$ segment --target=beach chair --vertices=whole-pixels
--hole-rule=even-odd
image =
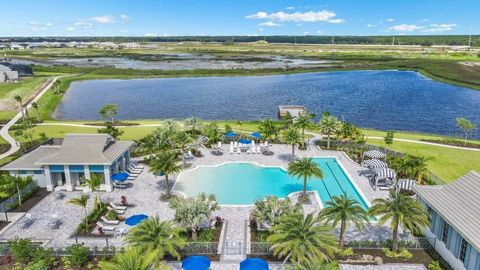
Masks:
[[[217,148],[221,149],[220,148],[222,147],[222,143],[220,140],[217,144]]]
[[[260,154],[262,149],[263,148],[259,145],[258,147],[257,145],[257,153]]]
[[[238,148],[238,142],[235,141],[234,144],[234,148]]]
[[[194,159],[194,157],[190,149],[187,154],[187,158],[190,159]]]
[[[140,174],[142,171],[142,169],[137,169],[132,166],[130,166],[127,168],[127,172],[132,173],[136,173]]]
[[[251,152],[252,154],[256,154],[256,147],[254,146],[251,147]]]
[[[132,166],[136,169],[138,169],[143,170],[145,166],[143,165],[142,165],[131,163]]]
[[[264,147],[268,149],[268,141],[265,141],[264,146]]]
[[[234,148],[232,143],[230,146],[230,154],[233,154],[234,152]]]
[[[108,204],[113,208],[117,210],[126,210],[127,208],[127,206],[117,205],[115,203],[111,202]]]
[[[123,215],[125,212],[125,210],[115,209],[110,206],[107,206],[107,209],[113,211],[114,211],[118,214]]]
[[[101,220],[104,224],[109,225],[117,225],[119,224],[119,220],[108,220],[105,216],[101,216]]]
[[[96,224],[98,227],[102,228],[103,231],[108,231],[112,232],[115,231],[115,227],[113,226],[102,224],[101,222],[97,221]]]
[[[113,184],[114,187],[120,189],[126,189],[127,187],[128,186],[122,183],[118,183],[114,181]]]
[[[25,220],[24,220],[20,223],[20,227],[21,229],[25,229],[29,227],[33,224],[33,221],[31,213],[26,213],[25,218],[26,216]]]
[[[250,154],[251,152],[250,148],[249,150],[248,148],[246,151],[247,154]]]
[[[237,148],[237,154],[241,154],[241,148]]]
[[[263,142],[260,142],[259,145],[260,148],[263,148],[264,146]]]

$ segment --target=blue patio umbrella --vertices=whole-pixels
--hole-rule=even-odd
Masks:
[[[244,144],[249,144],[252,142],[250,140],[246,139],[241,139],[237,142]]]
[[[252,135],[251,136],[256,139],[261,139],[262,137],[260,133],[261,132],[254,132],[250,134]]]
[[[182,261],[182,269],[187,270],[205,270],[209,269],[210,265],[210,261],[207,257],[203,256],[189,256],[189,257]]]
[[[138,224],[144,220],[149,218],[148,217],[148,216],[144,214],[139,214],[131,216],[125,220],[125,224],[130,226],[134,226]]]
[[[229,132],[224,136],[229,137],[234,137],[239,135],[234,132]]]
[[[269,266],[267,262],[259,258],[248,258],[240,263],[240,270],[268,270],[269,268]]]
[[[118,172],[120,173],[116,173],[111,176],[111,178],[113,181],[120,182],[124,182],[129,176],[129,174],[124,172]]]

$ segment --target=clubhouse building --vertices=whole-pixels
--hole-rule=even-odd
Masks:
[[[26,176],[32,176],[37,182],[39,186],[46,187],[48,191],[61,190],[72,191],[76,189],[82,189],[83,179],[90,179],[91,174],[103,174],[103,182],[100,189],[109,192],[113,190],[111,175],[120,171],[126,171],[130,164],[130,152],[134,142],[128,141],[117,141],[107,134],[67,134],[64,139],[53,139],[1,168],[1,170],[8,171],[11,175]]]
[[[450,184],[434,186],[418,185],[413,188],[419,198],[420,203],[427,209],[430,214],[431,227],[424,231],[425,236],[431,239],[430,243],[445,260],[455,269],[480,270],[480,174],[473,172],[469,173]]]

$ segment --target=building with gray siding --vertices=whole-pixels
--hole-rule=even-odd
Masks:
[[[113,187],[111,179],[112,174],[122,171],[126,171],[130,164],[130,152],[133,142],[129,141],[116,141],[110,136],[106,134],[67,134],[64,139],[58,139],[49,144],[41,146],[6,165],[1,168],[1,170],[7,171],[12,175],[27,176],[31,176],[40,186],[45,187],[50,191],[55,189],[71,191],[75,189],[83,189],[83,179],[90,179],[92,173],[103,175],[103,182],[99,190],[112,191]]]
[[[455,269],[480,270],[480,174],[473,171],[451,183],[446,185],[430,186],[416,186],[413,188],[417,195],[421,204],[426,208],[430,215],[431,226],[424,231],[425,236],[435,240],[431,243],[442,257]]]

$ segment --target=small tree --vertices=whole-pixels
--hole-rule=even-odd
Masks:
[[[324,177],[323,172],[318,164],[311,158],[301,158],[303,159],[296,160],[292,162],[288,165],[288,174],[295,177],[303,178],[303,190],[301,198],[302,201],[307,201],[308,199],[306,192],[307,188],[307,179],[313,177],[317,177],[321,179]]]
[[[118,106],[117,104],[109,103],[110,104],[105,104],[99,111],[100,115],[106,119],[111,119],[112,126],[114,124],[115,120],[115,116],[117,115],[118,111]]]
[[[465,118],[456,118],[457,126],[464,132],[464,136],[465,140],[468,140],[469,135],[472,131],[476,129],[476,125],[469,120]],[[466,141],[465,144],[467,143]]]
[[[282,134],[282,140],[286,143],[291,145],[292,147],[292,151],[291,160],[293,160],[295,156],[295,146],[301,144],[302,142],[302,137],[298,129],[293,127],[292,127],[288,129]]]
[[[184,167],[186,166],[185,155],[186,150],[188,146],[194,142],[194,140],[191,134],[190,134],[185,131],[181,131],[177,133],[176,133],[175,137],[176,145],[180,148],[182,156],[182,163]]]
[[[385,144],[389,146],[392,144],[393,144],[394,138],[394,131],[387,131],[386,136],[385,134],[384,140]]]
[[[118,140],[121,135],[123,135],[124,131],[119,129],[115,127],[112,123],[108,122],[105,127],[97,130],[99,134],[100,133],[108,134],[111,136],[116,140]]]
[[[21,112],[22,114],[22,118],[25,118],[25,114],[23,102],[22,97],[20,95],[16,95],[14,98],[16,102],[17,101],[19,103]]]
[[[32,102],[31,104],[33,109],[35,110],[36,118],[37,118],[37,122],[40,122],[41,120],[39,112],[39,108],[37,103],[36,102]]]
[[[200,126],[200,122],[198,118],[194,116],[190,117],[185,120],[185,126],[190,127],[190,131],[195,135],[197,134],[198,129]]]
[[[341,123],[336,117],[329,114],[324,114],[319,123],[319,125],[321,132],[325,135],[327,135],[327,147],[329,150],[330,146],[330,140],[331,136],[335,134],[340,130],[342,125]]]
[[[88,229],[88,214],[87,210],[88,196],[86,195],[81,195],[81,196],[77,198],[73,198],[67,201],[66,204],[71,204],[84,208],[85,220],[85,229]]]
[[[163,174],[165,175],[166,187],[166,198],[170,198],[171,194],[170,195],[170,190],[169,175],[180,172],[181,168],[177,163],[177,154],[173,152],[162,151],[151,161],[150,166],[150,171],[158,175]]]

